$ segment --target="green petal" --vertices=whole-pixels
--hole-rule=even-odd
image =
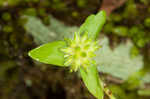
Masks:
[[[95,15],[90,15],[86,20],[82,26],[80,27],[79,32],[82,33],[88,33],[89,37],[93,39],[95,39],[99,36],[98,35],[102,28],[106,20],[106,15],[105,11],[101,11]]]
[[[64,53],[60,51],[60,48],[62,48],[66,46],[66,42],[62,41],[57,41],[49,43],[48,43],[38,47],[34,49],[29,52],[29,56],[38,61],[43,63],[56,65],[60,66],[64,66]]]
[[[98,72],[96,66],[94,65],[90,65],[85,71],[85,69],[81,67],[80,69],[80,73],[83,80],[85,84],[88,89],[95,97],[99,99],[103,99],[104,96],[102,84],[101,80],[99,78]]]

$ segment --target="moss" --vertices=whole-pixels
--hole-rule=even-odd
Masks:
[[[149,28],[150,28],[150,16],[148,19],[147,17],[144,21],[144,25]]]

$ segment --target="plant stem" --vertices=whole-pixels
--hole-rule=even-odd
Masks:
[[[113,95],[111,91],[106,85],[107,84],[103,84],[104,88],[104,91],[109,98],[112,99],[116,99],[114,95]]]

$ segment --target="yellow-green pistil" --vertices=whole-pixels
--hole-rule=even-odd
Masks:
[[[77,71],[80,66],[82,66],[86,69],[93,61],[93,57],[95,56],[95,51],[99,48],[101,47],[98,45],[98,41],[95,41],[91,39],[86,34],[82,36],[81,37],[79,33],[75,33],[74,38],[72,39],[67,40],[67,43],[69,45],[65,48],[61,50],[66,54],[64,56],[66,60],[64,64],[68,66],[71,66],[71,72],[73,71]]]

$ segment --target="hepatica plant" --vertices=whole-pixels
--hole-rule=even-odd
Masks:
[[[91,93],[98,99],[103,99],[104,95],[103,91],[104,93],[105,91],[107,95],[107,91],[103,86],[103,84],[99,77],[95,61],[93,59],[96,55],[95,56],[95,51],[100,48],[97,38],[106,20],[106,15],[104,11],[101,11],[95,15],[90,15],[86,20],[81,26],[79,30],[76,32],[72,38],[67,38],[64,40],[60,41],[56,41],[45,44],[34,49],[29,52],[29,56],[38,61],[44,63],[48,64],[52,64],[56,66],[65,67],[69,67],[71,72],[74,72],[79,71],[82,78],[86,86]],[[111,96],[109,97],[112,99],[113,99]]]

